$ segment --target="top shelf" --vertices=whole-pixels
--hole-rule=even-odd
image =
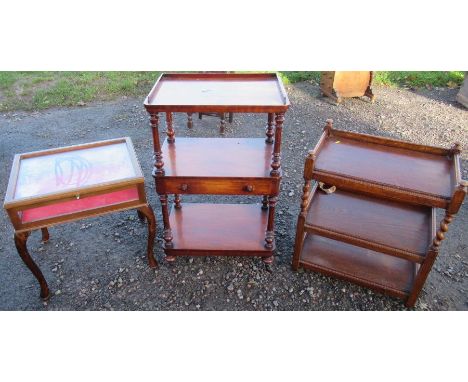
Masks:
[[[145,108],[150,112],[244,112],[275,113],[286,112],[289,106],[289,100],[280,77],[274,73],[174,73],[168,74],[163,72],[145,100]]]
[[[456,186],[461,182],[459,167],[459,154],[449,149],[424,146],[387,138],[373,136],[343,131],[335,129],[326,129],[322,137],[313,152],[315,156],[314,167],[314,178],[329,183],[345,188],[351,188],[355,189],[361,187],[364,192],[376,193],[418,203],[446,208],[451,199]]]

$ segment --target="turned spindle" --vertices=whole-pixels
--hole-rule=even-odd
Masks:
[[[173,128],[173,116],[172,112],[166,112],[166,126],[167,142],[170,143],[174,143],[175,141],[175,132]]]
[[[162,208],[163,223],[164,227],[163,234],[164,244],[165,248],[172,248],[173,246],[172,240],[173,238],[169,220],[168,203],[168,196],[165,194],[163,194],[159,196]]]
[[[191,129],[193,126],[193,122],[192,113],[187,113],[187,128]]]
[[[281,158],[281,144],[282,130],[284,119],[284,113],[277,113],[275,119],[275,132],[274,151],[272,157],[271,169],[270,175],[275,176],[280,176]]]
[[[153,176],[165,174],[163,169],[164,163],[162,159],[162,154],[159,136],[158,125],[159,127],[159,113],[150,113],[150,123],[152,130],[152,134],[154,150],[153,156],[154,158],[154,165]]]
[[[265,248],[272,250],[274,247],[274,218],[275,208],[278,200],[277,196],[269,196],[268,199],[269,208],[268,213],[268,218],[267,229],[265,237]]]
[[[274,142],[274,138],[273,140],[274,134],[273,124],[274,118],[274,113],[268,113],[268,120],[266,130],[266,134],[267,138],[266,138],[265,142],[269,144],[273,144]]]
[[[175,208],[179,209],[182,208],[181,201],[181,199],[180,194],[175,194],[175,200],[174,198]]]
[[[333,120],[331,119],[327,119],[326,122],[326,124],[323,130],[327,132],[329,134],[330,134],[332,129],[333,129]]]

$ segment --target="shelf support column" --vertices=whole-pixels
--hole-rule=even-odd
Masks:
[[[194,113],[187,113],[187,128],[191,129],[192,127],[193,129],[193,121],[192,114]]]
[[[164,175],[164,168],[163,170],[164,163],[162,159],[162,154],[158,128],[159,126],[159,113],[150,113],[150,124],[152,129],[152,133],[154,152],[153,156],[154,162],[153,176]]]
[[[467,192],[468,182],[462,181],[457,186],[452,197],[452,199],[447,209],[444,217],[440,224],[439,228],[436,233],[432,243],[415,279],[413,288],[405,303],[406,307],[412,307],[414,306],[434,263],[438,255],[440,246],[442,242],[445,238],[445,234],[448,230],[448,226],[453,220],[454,216],[458,211],[462,204]]]
[[[269,208],[268,213],[268,217],[267,228],[265,238],[265,248],[269,250],[273,250],[275,245],[274,240],[275,242],[274,231],[274,219],[275,209],[277,202],[278,198],[275,194],[275,196],[269,196],[268,199]],[[263,261],[270,264],[273,260],[273,256],[263,258]]]
[[[267,124],[266,133],[267,138],[266,138],[265,142],[269,144],[273,144],[274,143],[274,139],[273,138],[275,134],[273,129],[274,113],[268,113],[268,120]]]
[[[167,142],[170,143],[174,143],[175,141],[175,132],[173,128],[173,116],[172,112],[166,112],[166,126]]]
[[[164,229],[163,231],[164,247],[169,249],[173,247],[172,239],[173,239],[172,233],[169,220],[168,202],[168,198],[167,194],[163,194],[159,196],[162,208],[162,213]],[[170,261],[167,257],[165,258]]]
[[[276,113],[275,122],[275,132],[274,151],[272,157],[271,169],[270,175],[277,177],[279,177],[281,172],[280,173],[281,161],[281,142],[282,130],[284,119],[284,113]]]
[[[226,115],[223,111],[223,113],[220,113],[220,134],[224,134],[225,133],[226,121]]]

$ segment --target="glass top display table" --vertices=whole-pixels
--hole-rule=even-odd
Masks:
[[[26,242],[32,230],[41,229],[43,242],[49,239],[47,227],[63,223],[123,210],[136,209],[141,220],[147,219],[149,232],[147,248],[147,256],[150,267],[156,267],[157,263],[153,253],[153,249],[156,227],[154,214],[146,199],[143,176],[131,141],[128,137],[79,145],[15,155],[8,185],[4,206],[15,229],[15,243],[20,256],[39,282],[41,289],[41,298],[49,297],[49,288],[42,273],[28,252]]]

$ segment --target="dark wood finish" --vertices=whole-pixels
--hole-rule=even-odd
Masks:
[[[342,102],[342,98],[349,97],[356,97],[367,96],[373,103],[375,99],[372,89],[373,71],[340,71],[336,72],[330,71],[327,72],[321,72],[320,88],[323,95],[331,98],[338,104]]]
[[[192,138],[178,137],[174,145],[165,141],[162,148],[162,153],[165,159],[165,177],[188,177],[192,176],[199,177],[228,178],[270,178],[270,167],[273,151],[271,145],[266,145],[262,138]]]
[[[459,156],[453,153],[452,149],[424,146],[398,140],[342,131],[332,128],[330,121],[330,126],[326,129],[319,143],[309,156],[315,179],[334,185],[342,189],[356,190],[411,203],[421,204],[443,208],[447,208],[449,202],[452,198],[457,184],[461,181],[459,173]]]
[[[432,241],[431,233],[432,221],[432,207],[414,206],[338,190],[330,195],[320,191],[314,192],[305,220],[305,231],[310,232],[391,255],[401,257],[422,264],[428,248]]]
[[[278,74],[264,73],[253,74],[211,73],[174,73],[161,75],[143,104],[151,117],[155,160],[153,174],[162,206],[164,229],[163,237],[167,261],[174,261],[176,255],[199,254],[235,254],[261,256],[266,263],[272,263],[274,246],[274,214],[281,178],[281,139],[285,113],[289,106],[289,100]],[[201,214],[206,212],[181,202],[181,194],[252,195],[263,196],[261,207],[255,214],[266,217],[265,226],[253,217],[248,229],[256,232],[259,226],[262,231],[262,248],[258,250],[226,249],[222,244],[223,238],[213,239],[214,247],[197,247],[197,240],[204,236],[196,230],[192,230],[191,224],[182,224],[183,229],[173,226],[181,223],[181,217],[194,215],[190,220],[200,225],[198,229],[218,223],[213,219],[205,224],[203,217],[196,217],[194,211]],[[174,141],[172,130],[168,127],[168,137],[162,146],[157,136],[159,113],[183,112],[188,114],[188,128],[192,127],[192,113],[220,115],[224,126],[225,113],[268,113],[268,123],[266,131],[266,142],[262,139],[232,138],[228,139],[178,138]],[[209,210],[218,208],[222,211],[228,211],[233,215],[224,217],[225,224],[233,224],[232,230],[237,230],[236,223],[237,214],[222,205],[216,205]],[[171,193],[175,195],[173,212],[169,214],[168,197]],[[186,229],[199,237],[187,238]],[[187,245],[179,246],[181,237],[185,238]],[[238,206],[240,215],[245,206]]]
[[[194,203],[185,203],[181,209],[172,208],[170,215],[170,224],[173,236],[171,249],[166,249],[166,254],[171,255],[251,255],[266,257],[270,256],[274,248],[268,249],[264,248],[265,235],[268,219],[268,212],[262,210],[258,204],[216,204]]]
[[[266,134],[267,138],[266,138],[265,142],[269,144],[273,144],[274,142],[274,128],[273,124],[274,120],[274,113],[268,113],[268,120],[266,130]]]
[[[221,113],[237,112],[244,113],[285,113],[289,106],[289,100],[278,74],[269,73],[164,73],[159,78],[143,104],[149,113],[168,111],[190,113],[198,112]]]
[[[395,297],[406,298],[413,285],[416,264],[406,260],[389,256],[338,241],[312,234],[308,234],[304,240],[301,263],[305,267],[332,276],[352,281],[360,285],[375,289],[382,293],[387,293]]]
[[[301,266],[362,285],[404,299],[406,307],[414,306],[438,254],[440,245],[454,216],[460,208],[467,192],[467,182],[462,180],[459,159],[461,145],[457,144],[449,149],[419,145],[397,140],[337,130],[333,128],[332,121],[328,120],[323,133],[314,150],[310,151],[305,161],[303,194],[298,219],[292,268],[296,270]],[[444,218],[437,229],[435,206],[447,209]],[[319,187],[317,182],[324,182],[333,188]],[[330,190],[325,194],[321,189]]]
[[[30,233],[28,232],[15,232],[14,237],[15,244],[17,249],[18,253],[25,264],[28,268],[33,274],[39,283],[41,292],[40,293],[40,297],[44,299],[48,299],[50,295],[50,292],[46,281],[41,271],[32,258],[29,253],[27,247],[26,243]]]
[[[96,216],[131,209],[137,209],[139,217],[148,220],[148,233],[147,256],[150,267],[156,267],[157,263],[153,253],[154,240],[156,232],[156,223],[153,211],[147,203],[144,185],[144,179],[131,140],[127,137],[78,145],[15,155],[4,205],[15,229],[15,243],[20,256],[39,282],[41,289],[41,297],[46,299],[49,295],[49,290],[46,282],[42,274],[30,255],[26,246],[27,238],[33,230],[41,230],[43,242],[49,240],[49,233],[47,227]],[[84,161],[78,154],[72,154],[81,150],[96,149],[107,146],[124,144],[124,161],[129,167],[131,175],[121,176],[119,172],[113,173],[119,175],[99,182],[99,177],[110,172],[106,170],[102,172],[99,161],[88,160],[79,163],[86,163],[85,170],[80,167],[67,167],[71,173],[57,172],[57,164],[62,163],[57,155],[67,154],[67,160],[72,157],[75,162],[80,158]],[[18,194],[21,162],[31,158],[38,158],[46,164],[37,182],[33,183],[34,178],[27,178],[27,190],[40,190],[28,195]],[[89,182],[67,183],[61,187],[62,182],[74,180],[73,176],[82,179],[94,179]],[[97,175],[96,179],[91,178],[90,167],[100,171],[102,175]],[[51,181],[40,181],[44,175],[48,179],[52,176]],[[113,162],[105,164],[112,166]]]

